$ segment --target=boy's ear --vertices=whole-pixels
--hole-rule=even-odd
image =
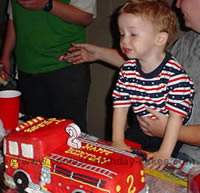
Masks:
[[[168,33],[166,32],[159,32],[157,35],[155,42],[157,46],[165,46],[167,44],[168,38]]]

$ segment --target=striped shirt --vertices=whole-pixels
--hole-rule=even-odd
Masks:
[[[184,117],[184,124],[188,121],[191,115],[192,107],[192,103],[194,95],[194,86],[192,81],[186,73],[183,68],[170,53],[167,52],[165,57],[161,64],[151,73],[144,73],[141,69],[139,61],[135,59],[128,60],[121,68],[119,73],[119,77],[113,92],[113,108],[131,107],[136,114],[140,116],[155,118],[152,114],[147,111],[145,107],[150,107],[168,116],[169,114],[169,110],[177,113]]]

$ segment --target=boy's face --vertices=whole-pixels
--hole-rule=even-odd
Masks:
[[[180,8],[184,16],[185,24],[188,28],[189,27],[198,32],[200,32],[200,0],[177,0],[176,5],[177,8]]]
[[[129,58],[136,58],[140,60],[142,59],[149,58],[153,53],[154,55],[155,42],[158,33],[154,27],[153,26],[151,22],[146,19],[139,16],[136,16],[132,14],[128,13],[123,13],[119,16],[118,20],[118,24],[121,37],[120,40],[120,46],[123,53]]]

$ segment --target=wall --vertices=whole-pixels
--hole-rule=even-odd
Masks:
[[[103,64],[98,62],[91,64],[91,78],[92,80],[90,92],[88,106],[88,129],[90,133],[96,136],[103,138],[107,135],[107,131],[111,131],[111,119],[108,119],[109,115],[111,116],[110,110],[111,105],[108,105],[109,97],[111,100],[111,96],[109,94],[110,88],[112,84],[113,80],[113,76],[117,70],[113,68],[108,64]],[[112,36],[110,32],[110,27],[111,17],[113,13],[113,10],[123,3],[125,0],[118,1],[120,0],[97,0],[97,17],[90,27],[88,29],[88,42],[91,42],[95,44],[107,47],[112,47]],[[109,122],[110,127],[105,125]]]
[[[112,84],[113,84],[113,80],[114,76],[118,69],[113,68],[108,64],[103,64],[99,62],[91,63],[91,80],[92,80],[88,104],[88,127],[89,133],[104,139],[110,139],[111,135],[111,126],[112,108],[111,97],[110,93]],[[125,0],[97,0],[97,17],[93,23],[89,26],[88,31],[88,42],[107,47],[112,47],[112,36],[110,26],[113,11],[125,2]],[[174,0],[166,0],[171,3]]]

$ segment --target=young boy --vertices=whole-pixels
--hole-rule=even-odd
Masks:
[[[114,107],[113,120],[113,147],[119,148],[124,150],[131,151],[131,148],[126,145],[124,141],[124,131],[129,108],[132,108],[134,112],[139,116],[153,118],[155,117],[146,110],[150,107],[168,116],[169,116],[162,143],[158,151],[148,155],[147,159],[151,161],[148,166],[152,169],[157,169],[162,170],[171,156],[179,135],[179,131],[183,123],[187,122],[191,114],[193,96],[194,94],[193,83],[181,66],[171,54],[165,51],[166,46],[173,40],[176,30],[176,18],[175,14],[167,4],[160,0],[128,0],[126,4],[121,8],[118,19],[119,30],[121,35],[120,42],[120,46],[122,51],[129,59],[121,68],[116,86],[113,92]]]

